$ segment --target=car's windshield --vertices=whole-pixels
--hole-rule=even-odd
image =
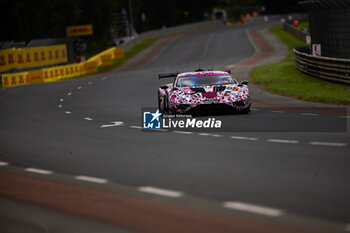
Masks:
[[[203,76],[192,76],[191,75],[187,76],[179,77],[177,80],[176,86],[181,87],[203,86],[217,85],[220,85],[235,84],[236,82],[231,76],[227,75],[223,75]]]

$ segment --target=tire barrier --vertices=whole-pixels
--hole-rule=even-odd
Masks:
[[[318,78],[350,85],[350,59],[343,59],[326,57],[318,56],[314,56],[309,54],[310,48],[306,47],[293,48],[295,59],[296,69],[305,74]]]
[[[82,75],[94,73],[98,72],[98,66],[111,65],[115,59],[119,59],[124,57],[124,50],[113,47],[98,54],[91,58],[87,61],[80,63],[64,65],[57,66],[35,70],[23,72],[15,73],[6,73],[1,75],[2,87],[10,87],[28,84],[44,82],[49,82],[58,81]]]

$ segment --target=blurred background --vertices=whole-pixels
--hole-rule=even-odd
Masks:
[[[14,1],[8,0],[4,0],[0,2],[0,18],[2,23],[0,25],[1,34],[0,41],[29,41],[34,39],[51,38],[61,38],[66,36],[66,27],[72,25],[93,24],[94,28],[94,37],[87,37],[89,47],[87,53],[92,54],[107,48],[114,44],[112,38],[113,34],[130,34],[141,33],[146,31],[190,23],[211,20],[213,17],[213,12],[217,10],[224,10],[227,14],[228,23],[234,23],[239,21],[240,16],[255,11],[261,14],[265,14],[269,15],[273,14],[296,13],[303,12],[307,9],[298,4],[299,0],[284,0],[282,5],[278,0],[194,0],[190,1],[184,0],[104,0],[100,1],[88,0],[31,0],[33,1],[19,0]]]

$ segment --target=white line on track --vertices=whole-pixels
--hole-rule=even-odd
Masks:
[[[66,114],[73,114],[69,111],[65,111]]]
[[[107,180],[106,179],[93,177],[87,176],[75,176],[74,178],[78,180],[90,182],[102,184],[107,183]]]
[[[88,117],[86,117],[83,119],[90,121],[94,120],[93,119]]]
[[[180,134],[184,134],[188,135],[193,134],[193,132],[183,131],[172,131],[175,133]]]
[[[142,129],[142,127],[138,126],[130,126],[130,128],[138,129]]]
[[[148,186],[143,186],[138,188],[138,190],[142,192],[150,193],[158,195],[170,197],[177,198],[183,196],[183,194],[182,192],[170,190],[164,189]]]
[[[313,141],[308,143],[311,145],[326,146],[335,146],[342,147],[347,145],[346,143],[330,142],[323,142]]]
[[[92,83],[91,81],[86,84],[90,85],[92,84]]]
[[[154,131],[165,132],[169,132],[169,130],[165,129],[153,129]]]
[[[295,140],[291,140],[279,139],[267,139],[266,141],[270,142],[279,143],[286,143],[295,144],[299,142],[300,141]]]
[[[204,136],[210,136],[212,134],[206,133],[200,133],[197,135]]]
[[[253,107],[249,108],[253,111],[258,111],[260,109],[256,108],[251,108]]]
[[[68,92],[70,93],[67,93],[67,97],[68,96],[72,95],[72,92]]]
[[[0,166],[7,166],[9,164],[6,162],[0,161]]]
[[[100,79],[105,80],[107,79],[107,77],[103,77]]]
[[[77,89],[80,90],[83,88],[80,86],[78,86]]]
[[[61,97],[60,102],[63,102],[65,100],[62,98]]]
[[[270,112],[277,113],[285,113],[285,111],[273,110]]]
[[[254,137],[250,137],[236,136],[232,136],[229,138],[233,139],[244,140],[256,141],[259,139]]]
[[[320,114],[308,113],[300,113],[301,115],[310,116],[317,116]]]
[[[105,128],[110,127],[121,126],[125,125],[124,122],[120,121],[116,121],[114,122],[109,122],[112,124],[101,125],[100,128]]]
[[[62,108],[62,105],[58,105],[59,108]]]
[[[338,117],[345,118],[349,118],[350,120],[350,116],[340,116]]]
[[[35,173],[46,175],[52,174],[53,172],[48,170],[33,168],[27,168],[23,170],[26,170],[24,171]]]
[[[216,137],[223,137],[223,135],[217,134],[212,134],[209,136]]]
[[[277,217],[283,215],[283,211],[281,210],[267,207],[256,205],[240,202],[224,202],[223,205],[223,207],[237,210],[249,212],[253,213],[258,214],[264,215],[272,217]]]

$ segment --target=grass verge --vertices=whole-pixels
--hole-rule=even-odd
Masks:
[[[278,63],[260,66],[252,70],[250,74],[252,81],[260,85],[266,90],[277,94],[294,97],[303,100],[315,102],[344,105],[350,105],[350,87],[345,85],[333,83],[327,81],[302,74],[296,70],[294,62],[294,54],[291,48],[302,46],[306,46],[305,42],[302,41],[288,32],[284,31],[280,25],[269,30],[280,39],[284,43],[290,47],[288,56]]]

